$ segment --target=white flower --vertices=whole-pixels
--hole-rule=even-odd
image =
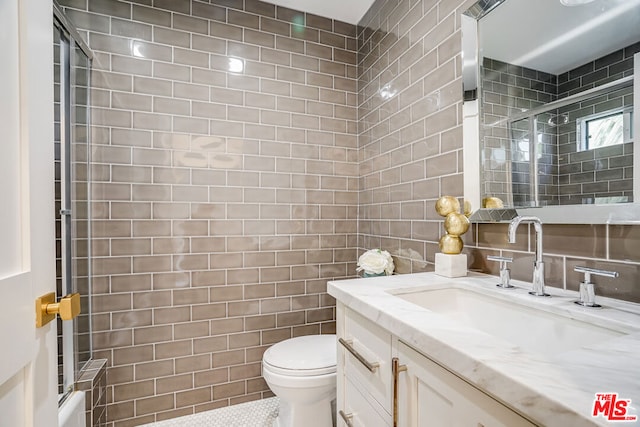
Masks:
[[[359,257],[357,265],[358,265],[357,271],[364,271],[369,274],[380,274],[384,272],[387,275],[391,275],[394,270],[394,265],[393,260],[389,252],[378,249],[371,249],[364,253]]]

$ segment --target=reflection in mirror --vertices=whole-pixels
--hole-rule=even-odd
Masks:
[[[542,0],[534,2],[523,0],[482,0],[467,11],[463,18],[463,65],[465,97],[465,151],[471,144],[478,143],[480,185],[476,191],[465,182],[465,198],[476,196],[476,201],[499,198],[507,207],[531,207],[561,205],[623,203],[634,202],[633,168],[634,78],[634,54],[640,51],[640,0],[597,0],[577,5],[571,0]],[[465,153],[465,175],[475,168],[466,166],[469,154]]]

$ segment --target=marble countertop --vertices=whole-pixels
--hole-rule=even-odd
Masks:
[[[640,305],[604,298],[596,298],[602,309],[585,308],[573,303],[578,293],[547,287],[550,298],[533,297],[527,293],[532,285],[512,280],[517,289],[505,290],[495,287],[497,277],[472,273],[468,277],[452,279],[439,276],[434,273],[413,274],[332,281],[328,283],[328,293],[346,306],[393,333],[398,338],[540,425],[565,427],[614,424],[601,417],[591,417],[596,393],[618,393],[618,399],[632,399],[627,415],[640,416]],[[545,355],[523,350],[518,346],[435,312],[428,310],[393,295],[424,287],[461,287],[495,295],[499,299],[519,303],[623,332],[620,336],[557,354]],[[615,424],[620,425],[640,425],[640,420]],[[523,334],[536,325],[525,325]]]

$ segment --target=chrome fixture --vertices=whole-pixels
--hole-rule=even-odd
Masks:
[[[586,4],[593,2],[595,0],[559,0],[562,5],[570,7],[583,5]]]
[[[574,267],[574,271],[584,273],[584,281],[580,282],[580,286],[579,290],[580,294],[580,300],[574,303],[587,307],[601,307],[600,305],[595,303],[595,294],[594,285],[591,281],[591,275],[613,278],[618,278],[619,272],[596,269],[580,266]]]
[[[518,216],[511,220],[508,229],[508,241],[512,244],[516,242],[516,231],[520,223],[530,223],[534,225],[536,237],[536,242],[535,257],[533,275],[533,290],[529,294],[537,296],[548,296],[550,295],[545,293],[543,252],[543,236],[542,223],[540,219],[534,216]]]
[[[496,286],[506,289],[514,288],[514,286],[510,284],[510,270],[507,266],[507,263],[511,263],[513,261],[513,257],[490,256],[487,256],[487,260],[500,262],[500,277],[501,283],[497,284]]]

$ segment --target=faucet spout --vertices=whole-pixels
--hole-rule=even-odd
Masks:
[[[521,223],[529,223],[533,224],[536,236],[536,244],[533,277],[533,290],[530,294],[537,296],[550,296],[544,292],[544,280],[543,244],[543,236],[542,223],[539,218],[532,216],[518,216],[513,218],[508,227],[508,241],[512,244],[516,242],[516,230]]]

